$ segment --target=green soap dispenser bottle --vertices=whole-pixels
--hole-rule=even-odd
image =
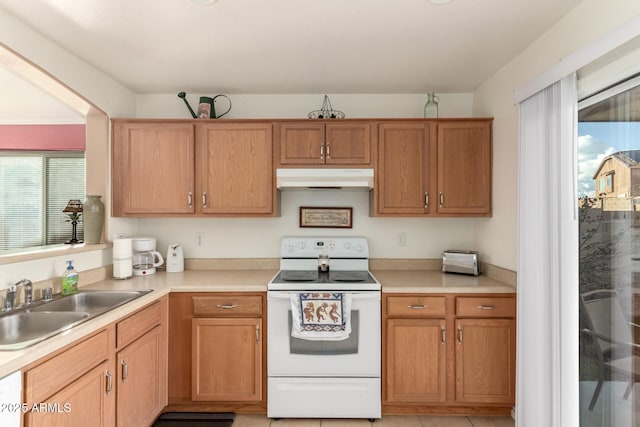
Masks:
[[[79,277],[78,273],[74,268],[72,264],[73,261],[67,261],[68,265],[66,270],[62,276],[62,295],[64,296],[73,294],[77,292],[78,288],[78,283]]]

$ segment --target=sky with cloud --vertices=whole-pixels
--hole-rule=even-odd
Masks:
[[[578,127],[578,183],[579,196],[594,195],[595,185],[593,176],[604,158],[609,155],[619,151],[640,149],[640,123],[634,122],[579,122]]]

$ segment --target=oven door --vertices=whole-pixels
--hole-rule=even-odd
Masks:
[[[380,321],[381,303],[380,292],[348,292],[352,296],[351,311],[351,323],[352,331],[348,339],[341,341],[312,341],[291,337],[291,294],[296,292],[278,291],[268,291],[268,376],[276,377],[379,377],[381,368],[380,356],[381,348],[381,338]]]

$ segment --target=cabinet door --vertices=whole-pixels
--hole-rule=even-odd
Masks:
[[[377,214],[410,215],[414,216],[428,214],[431,210],[433,196],[430,192],[429,186],[434,178],[436,160],[433,141],[435,141],[435,125],[422,123],[388,123],[379,125],[378,134],[378,162],[376,190],[377,196]]]
[[[192,401],[252,401],[256,402],[262,400],[262,347],[260,342],[262,331],[262,320],[258,318],[194,318],[192,322]]]
[[[457,336],[456,351],[456,401],[466,403],[496,403],[513,404],[515,400],[515,319],[457,319],[456,324]]]
[[[350,165],[360,167],[371,166],[372,162],[371,153],[371,127],[369,123],[330,123],[326,124],[325,151],[326,164],[345,165]]]
[[[446,401],[446,362],[445,319],[387,319],[386,362],[386,402],[391,403],[409,403],[442,402]]]
[[[270,123],[249,124],[217,124],[203,125],[198,128],[199,153],[197,166],[200,185],[199,194],[200,199],[199,204],[203,213],[220,214],[272,214],[274,210],[275,189],[274,182],[272,126]]]
[[[302,165],[325,164],[325,149],[324,145],[325,137],[325,124],[311,122],[309,123],[284,123],[279,126],[279,135],[280,165]]]
[[[491,176],[492,172],[491,133],[491,122],[446,122],[438,124],[438,213],[449,214],[460,214],[489,215],[491,211]]]
[[[144,122],[131,121],[117,122],[113,121],[113,132],[112,184],[113,194],[113,216],[122,216],[144,214],[186,214],[194,212],[192,197],[194,190],[194,128],[192,124]]]
[[[46,404],[47,408],[37,412],[29,412],[24,415],[24,427],[30,427],[46,426],[51,427],[84,427],[88,426],[105,427],[115,426],[115,372],[113,360],[107,360],[102,363],[44,401],[36,404]]]
[[[132,343],[117,354],[118,372],[117,407],[117,425],[123,427],[149,426],[166,405],[167,351],[161,325],[156,327]]]

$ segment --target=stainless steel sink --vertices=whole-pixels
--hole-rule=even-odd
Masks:
[[[0,350],[14,350],[28,347],[124,304],[150,292],[152,290],[132,291],[81,291],[69,296],[56,295],[52,301],[46,302],[37,302],[31,305],[0,314]]]
[[[80,291],[74,295],[56,297],[54,300],[42,304],[31,309],[32,312],[44,311],[67,312],[65,311],[76,312],[86,312],[92,314],[101,313],[107,311],[139,297],[151,291],[150,290],[140,291],[108,291]]]
[[[83,312],[28,312],[25,311],[9,314],[0,318],[0,350],[12,350],[27,347],[72,327],[77,324],[82,322],[89,318],[90,314]]]

